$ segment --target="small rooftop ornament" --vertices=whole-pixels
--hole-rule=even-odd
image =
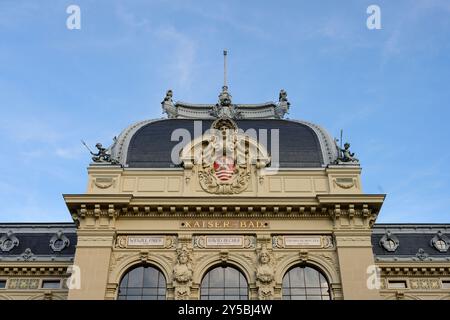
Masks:
[[[173,92],[170,88],[168,91],[167,89],[166,95],[161,103],[164,114],[165,112],[168,116],[168,118],[176,118],[178,114],[177,109],[174,105],[173,102],[172,97],[173,99]]]
[[[217,103],[211,104],[195,104],[179,101],[173,102],[173,91],[169,89],[161,103],[163,113],[166,114],[168,119],[215,119],[220,118],[243,119],[284,119],[289,110],[290,104],[287,97],[287,92],[282,89],[279,93],[278,102],[269,101],[269,102],[253,104],[241,104],[233,103],[227,80],[227,61],[228,51],[224,49],[223,54],[223,85],[218,97]]]
[[[350,145],[348,142],[344,144],[344,149],[339,148],[339,149],[341,153],[340,157],[337,159],[343,162],[359,162],[359,160],[358,159],[354,157],[354,153],[350,152],[349,147],[350,149]]]
[[[120,163],[115,159],[113,158],[112,157],[109,149],[103,147],[101,143],[98,143],[94,146],[98,149],[97,153],[92,152],[92,151],[82,139],[83,146],[84,145],[92,155],[92,161],[96,163],[102,163],[115,165]]]
[[[356,158],[354,153],[351,152],[349,148],[350,148],[350,143],[346,142],[344,145],[344,148],[342,148],[342,145],[340,147],[337,143],[339,140],[335,139],[335,144],[338,151],[338,157],[336,161],[337,164],[348,163],[355,163],[355,164],[359,163],[359,159]],[[341,139],[340,137],[341,144],[342,142],[342,129],[341,131]]]
[[[226,61],[227,54],[227,50],[223,50],[224,60],[224,82],[221,93],[218,95],[219,99],[218,103],[214,106],[210,112],[210,116],[211,115],[217,118],[224,118],[241,119],[242,115],[232,103],[232,95],[228,92],[227,77],[227,59]]]
[[[277,118],[280,119],[284,118],[285,114],[287,114],[288,113],[290,104],[287,98],[287,92],[283,89],[281,89],[279,95],[279,101],[275,109],[275,113]]]

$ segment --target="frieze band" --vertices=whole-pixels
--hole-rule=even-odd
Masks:
[[[265,221],[255,220],[185,220],[180,222],[180,227],[184,229],[269,229],[269,222]]]
[[[201,236],[195,236],[193,239],[193,244],[194,248],[211,248],[226,247],[235,248],[254,249],[256,246],[256,236],[231,235],[222,236],[218,235],[203,235]]]
[[[176,236],[164,235],[119,235],[116,240],[116,247],[121,248],[145,247],[160,248],[172,248],[176,246],[177,240]]]
[[[317,235],[306,236],[298,235],[278,235],[272,237],[272,243],[274,248],[301,248],[305,247],[314,248],[321,248],[325,249],[333,247],[333,241],[331,236]]]

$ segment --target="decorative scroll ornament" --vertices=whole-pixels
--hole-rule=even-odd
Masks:
[[[55,252],[59,252],[63,250],[70,245],[70,240],[65,236],[61,230],[59,230],[50,240],[50,245],[51,249]]]
[[[110,186],[115,186],[117,180],[111,177],[96,177],[94,181],[95,186],[101,189],[106,189],[112,187]]]
[[[335,179],[334,180],[335,184],[341,188],[345,189],[349,189],[355,186],[355,182],[354,178],[344,177],[339,177]]]
[[[0,238],[0,250],[4,252],[8,252],[14,248],[15,247],[19,245],[19,239],[15,236],[11,230],[8,231],[8,232],[1,237]]]
[[[192,284],[193,270],[191,258],[191,251],[184,245],[177,249],[177,262],[174,267],[173,272],[173,279],[175,290],[175,299],[180,300],[185,300],[189,299],[191,286]]]
[[[427,259],[429,255],[426,253],[424,249],[420,248],[419,247],[417,254],[416,252],[416,257],[420,260],[422,261]]]
[[[235,122],[229,118],[220,118],[213,122],[208,134],[194,141],[182,150],[181,158],[185,169],[192,169],[194,165],[197,165],[199,183],[203,190],[209,193],[218,194],[235,194],[243,192],[248,188],[251,176],[252,164],[255,164],[258,169],[264,168],[270,161],[267,152],[263,146],[258,144],[256,140],[242,133],[238,132],[238,128]]]
[[[385,249],[390,252],[394,252],[398,247],[399,246],[399,242],[398,238],[389,231],[387,231],[385,235],[380,239],[380,246],[381,246]]]
[[[26,248],[24,252],[21,255],[22,259],[25,261],[35,260],[34,259],[34,254],[31,250],[30,248]]]
[[[441,252],[446,252],[449,250],[450,244],[450,239],[440,231],[438,231],[438,232],[431,240],[431,245],[437,250]]]

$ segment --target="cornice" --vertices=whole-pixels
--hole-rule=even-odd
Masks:
[[[68,266],[73,263],[65,263],[61,262],[55,263],[25,263],[15,262],[14,264],[10,264],[2,262],[0,265],[0,276],[15,276],[19,275],[24,276],[52,275],[66,276],[68,275],[67,270]]]
[[[319,203],[328,204],[335,204],[333,203],[342,204],[348,204],[353,203],[351,204],[359,203],[357,204],[364,203],[376,204],[381,206],[385,199],[386,195],[384,194],[321,194],[317,196],[317,200],[318,198]]]
[[[131,218],[153,217],[162,218],[211,218],[216,217],[255,218],[298,219],[333,219],[336,228],[357,229],[363,229],[371,226],[376,218],[384,196],[376,195],[357,195],[353,198],[349,196],[339,196],[293,197],[287,198],[263,197],[259,198],[249,197],[216,197],[212,198],[200,197],[134,197],[130,195],[123,195],[117,198],[113,195],[65,195],[66,202],[75,221],[89,217],[97,219],[107,218],[111,227],[114,223],[115,219],[124,217]]]
[[[433,263],[429,262],[425,263],[413,263],[409,262],[406,264],[402,264],[398,263],[394,264],[386,264],[377,262],[377,266],[381,269],[381,276],[439,276],[450,276],[450,263],[438,263],[440,262]]]

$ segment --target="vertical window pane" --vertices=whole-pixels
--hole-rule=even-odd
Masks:
[[[201,284],[201,300],[233,300],[237,299],[244,300],[248,299],[248,284],[242,273],[231,267],[218,267],[209,271],[204,277]]]
[[[127,273],[123,278],[120,284],[120,288],[126,288],[128,285],[128,278],[129,274]]]
[[[158,270],[151,268],[146,268],[144,272],[144,287],[157,287],[158,285],[159,276],[160,272]]]
[[[166,296],[166,282],[163,274],[158,269],[148,266],[141,266],[131,270],[124,275],[120,283],[118,298],[120,300],[165,300]]]
[[[319,281],[319,273],[315,270],[311,268],[305,268],[305,281],[306,287],[315,287],[319,286],[320,282]]]
[[[282,289],[283,299],[288,300],[330,300],[329,285],[324,275],[314,268],[308,267],[294,267],[286,273],[284,277],[283,276]]]
[[[299,267],[291,270],[292,272],[290,275],[290,285],[296,287],[303,287],[305,286],[304,275],[304,268],[301,268]]]
[[[209,275],[210,287],[219,287],[223,285],[224,279],[224,269],[226,268],[219,267],[218,268],[211,270]]]
[[[132,270],[129,274],[128,287],[142,287],[143,283],[142,284],[143,278],[143,273],[144,269],[143,267],[139,267]]]

